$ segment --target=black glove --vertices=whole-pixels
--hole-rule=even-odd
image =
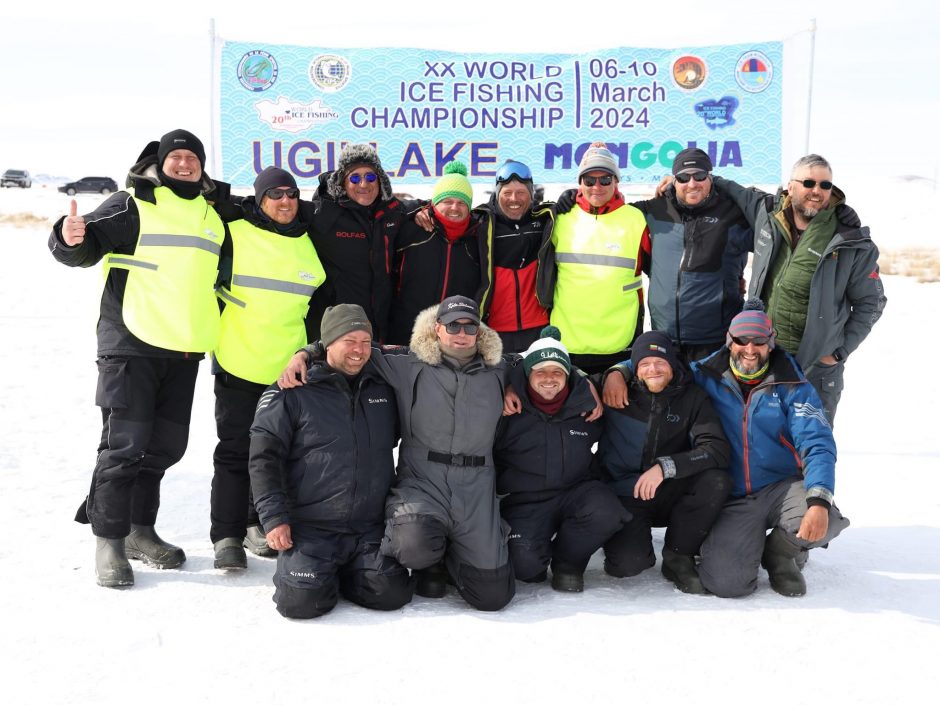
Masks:
[[[556,201],[556,213],[559,214],[567,213],[575,206],[577,197],[577,189],[568,189],[561,194]]]

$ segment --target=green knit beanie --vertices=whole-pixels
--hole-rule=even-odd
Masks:
[[[472,186],[467,177],[468,169],[464,163],[457,161],[451,161],[444,167],[444,175],[436,184],[433,191],[432,201],[434,205],[447,198],[459,198],[467,204],[468,208],[472,208],[473,191]]]

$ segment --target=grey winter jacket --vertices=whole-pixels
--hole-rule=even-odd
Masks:
[[[880,317],[887,302],[877,263],[879,250],[870,237],[869,228],[862,226],[858,217],[849,206],[837,205],[838,213],[836,230],[827,248],[822,252],[811,282],[806,325],[799,348],[794,355],[804,370],[808,370],[823,356],[832,355],[842,362],[860,345]],[[714,185],[734,199],[754,229],[754,254],[748,296],[761,296],[776,252],[787,245],[781,211],[789,201],[786,191],[777,197],[754,188],[746,188],[733,181],[714,176]],[[835,188],[832,199],[842,199],[842,192]]]

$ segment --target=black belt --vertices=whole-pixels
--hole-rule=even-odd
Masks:
[[[448,465],[468,467],[478,467],[486,464],[486,457],[482,456],[471,456],[456,454],[451,454],[429,451],[428,454],[428,460]]]

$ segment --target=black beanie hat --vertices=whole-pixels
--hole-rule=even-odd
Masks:
[[[298,188],[296,181],[292,174],[283,169],[273,166],[269,166],[262,171],[256,178],[254,183],[255,195],[255,203],[260,206],[266,191],[272,188]]]
[[[689,148],[679,152],[675,158],[673,163],[672,170],[673,175],[688,173],[693,173],[701,171],[708,173],[712,172],[713,166],[711,160],[707,153],[698,148]]]
[[[635,372],[641,360],[647,357],[658,357],[666,360],[675,372],[679,367],[674,346],[670,337],[665,333],[658,331],[648,331],[639,336],[633,344],[631,354],[631,361]]]
[[[185,149],[194,153],[200,161],[201,168],[205,170],[205,161],[206,157],[204,147],[201,141],[194,135],[190,132],[182,129],[178,129],[167,133],[161,137],[157,151],[158,165],[161,169],[167,155],[175,149]]]

